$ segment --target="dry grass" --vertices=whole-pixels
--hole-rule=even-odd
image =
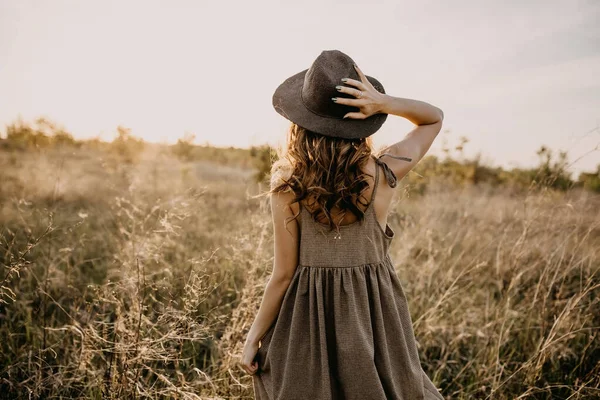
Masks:
[[[182,163],[161,152],[146,155],[136,164],[125,164],[117,157],[97,151],[67,149],[42,153],[0,153],[0,264],[0,398],[57,398],[252,399],[251,379],[234,365],[258,306],[272,266],[272,230],[268,203],[250,197],[259,189],[251,183],[252,171],[205,163]],[[390,252],[408,297],[425,370],[449,399],[587,399],[600,397],[600,198],[587,192],[557,193],[545,190],[523,194],[482,187],[460,189],[431,183],[423,196],[401,196],[388,220],[397,233]]]

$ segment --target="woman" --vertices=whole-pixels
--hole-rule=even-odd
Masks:
[[[364,75],[349,56],[336,50],[322,52],[310,68],[290,77],[279,86],[273,96],[274,109],[292,122],[286,154],[272,168],[271,202],[274,232],[275,257],[272,275],[265,289],[261,305],[247,336],[240,362],[245,371],[253,375],[255,399],[333,399],[387,400],[444,399],[421,368],[406,299],[387,250],[395,234],[387,222],[387,215],[396,182],[407,174],[427,152],[442,127],[443,111],[429,103],[387,95],[378,79]],[[417,126],[401,140],[386,148],[380,157],[373,156],[371,136],[381,127],[388,114],[405,117]]]

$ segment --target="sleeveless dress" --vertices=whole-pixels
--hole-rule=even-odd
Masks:
[[[387,223],[384,231],[377,220],[373,205],[379,181],[379,165],[383,169],[389,185],[396,186],[395,175],[384,162],[373,156],[378,165],[371,200],[365,212],[365,218],[329,232],[328,227],[314,220],[306,209],[300,205],[301,219],[299,264],[284,296],[278,316],[262,338],[255,359],[259,363],[258,371],[252,375],[255,400],[397,400],[444,399],[422,369],[419,358],[406,297],[387,250],[395,234]]]

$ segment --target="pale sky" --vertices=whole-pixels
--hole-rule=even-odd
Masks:
[[[438,154],[444,137],[454,145],[460,136],[468,136],[467,156],[479,151],[493,166],[532,166],[537,160],[535,153],[540,146],[568,150],[572,162],[600,143],[600,4],[597,0],[409,1],[352,0],[348,1],[305,0],[299,1],[216,1],[0,0],[0,128],[21,116],[27,122],[44,115],[80,138],[98,136],[111,141],[119,124],[131,128],[133,134],[150,141],[174,142],[186,132],[196,133],[198,143],[243,147],[261,143],[283,144],[289,122],[275,112],[270,101],[275,88],[289,76],[309,67],[322,50],[338,49],[350,55],[367,75],[375,76],[391,95],[426,101],[445,110],[444,128],[430,152]],[[392,143],[402,138],[412,127],[412,123],[392,115],[373,139],[377,145]],[[572,171],[593,170],[600,161],[600,151],[595,151],[574,164]]]

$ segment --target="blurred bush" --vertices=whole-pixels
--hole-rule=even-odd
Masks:
[[[76,141],[71,134],[67,132],[64,128],[58,126],[54,123],[45,118],[41,117],[35,120],[33,124],[28,124],[20,119],[6,126],[6,130],[5,139],[0,142],[3,149],[18,150],[22,151],[27,150],[41,149],[58,146],[68,146],[79,147],[82,143]]]
[[[254,180],[261,183],[268,181],[272,164],[279,159],[276,150],[268,144],[253,146],[248,149],[212,146],[207,142],[199,145],[194,143],[197,138],[196,134],[187,132],[173,145],[168,146],[147,144],[141,139],[133,136],[130,129],[121,126],[117,127],[117,136],[111,143],[105,143],[98,138],[83,140],[75,140],[72,135],[63,128],[45,118],[39,118],[31,124],[25,122],[20,119],[6,127],[5,139],[0,139],[0,149],[21,151],[46,149],[55,147],[66,148],[85,148],[105,151],[115,156],[113,163],[123,162],[130,164],[138,161],[142,153],[150,147],[169,152],[183,163],[211,162],[232,167],[238,167],[255,170]],[[555,152],[545,146],[541,146],[537,152],[538,164],[532,168],[518,168],[506,169],[489,165],[483,162],[480,153],[471,158],[465,157],[464,150],[469,141],[467,137],[460,137],[458,144],[453,147],[447,145],[443,136],[442,156],[426,155],[403,180],[407,190],[414,194],[423,194],[432,182],[443,182],[464,186],[485,184],[494,187],[503,186],[519,191],[534,189],[549,188],[565,191],[571,188],[581,188],[600,194],[600,163],[595,172],[583,172],[576,180],[571,177],[567,153],[563,151]]]
[[[137,161],[140,154],[144,149],[144,141],[131,135],[131,129],[120,126],[117,129],[117,136],[111,143],[110,149],[121,157],[125,162],[130,163]]]

